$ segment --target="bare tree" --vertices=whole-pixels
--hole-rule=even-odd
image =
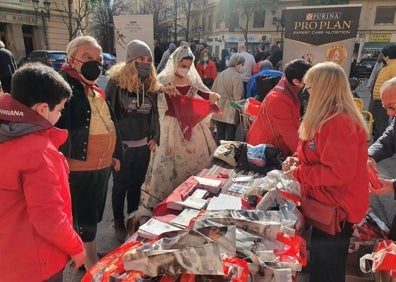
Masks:
[[[89,30],[95,37],[99,43],[102,47],[104,52],[111,53],[113,54],[115,52],[114,47],[114,16],[120,15],[122,13],[128,13],[129,5],[123,1],[103,0],[97,0],[90,16],[90,23]]]
[[[88,17],[94,6],[94,0],[69,0],[65,1],[57,1],[54,3],[56,8],[62,15],[62,19],[66,26],[68,31],[69,37],[69,41],[71,40],[80,34],[84,34],[86,28],[88,24]]]
[[[279,5],[279,0],[220,0],[220,1],[217,7],[217,21],[224,19],[230,31],[234,31],[238,27],[242,31],[245,41],[248,42],[249,24],[253,18],[254,14],[258,7],[264,8],[267,7],[273,11],[277,9]]]

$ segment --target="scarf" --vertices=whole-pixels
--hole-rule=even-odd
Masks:
[[[185,96],[179,95],[174,96],[170,96],[169,99],[172,104],[173,110],[173,114],[169,111],[165,113],[168,115],[173,116],[178,120],[183,135],[186,140],[190,141],[193,127],[205,118],[211,113],[223,114],[222,112],[216,104],[211,105],[209,101],[204,99]]]
[[[81,83],[84,87],[84,91],[87,97],[89,93],[89,89],[98,93],[99,93],[104,100],[106,99],[104,91],[95,84],[96,83],[90,84],[84,82],[82,78],[78,72],[68,64],[63,64],[60,70],[62,72],[64,72],[69,76],[81,82]]]

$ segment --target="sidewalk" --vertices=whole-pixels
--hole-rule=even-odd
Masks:
[[[100,253],[107,253],[117,248],[120,244],[116,239],[113,226],[113,222],[111,201],[112,179],[110,179],[109,184],[106,202],[105,212],[104,213],[103,220],[98,225],[97,239],[98,251]],[[64,277],[63,282],[80,282],[85,273],[85,272],[74,269],[66,266],[64,273]]]

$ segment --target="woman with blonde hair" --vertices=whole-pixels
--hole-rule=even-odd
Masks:
[[[112,203],[115,229],[117,238],[120,242],[124,242],[127,234],[124,219],[124,201],[127,196],[127,212],[128,216],[127,227],[128,231],[134,229],[131,219],[134,213],[138,208],[140,197],[141,186],[144,181],[151,154],[160,143],[160,129],[157,102],[158,92],[170,90],[160,86],[157,80],[152,53],[149,47],[144,41],[134,40],[128,43],[126,54],[126,61],[113,66],[109,71],[109,80],[105,91],[106,96],[113,108],[119,125],[121,138],[124,148],[124,154],[120,172],[113,172],[113,178]]]
[[[328,206],[338,206],[346,215],[340,219],[340,231],[332,235],[312,226],[310,255],[311,259],[311,270],[310,281],[345,281],[345,267],[350,238],[352,234],[352,225],[361,221],[366,214],[369,204],[368,176],[367,171],[367,147],[368,129],[362,115],[358,110],[354,103],[347,76],[340,65],[330,62],[324,62],[316,65],[309,69],[303,80],[310,95],[307,109],[299,129],[300,140],[296,153],[285,161],[283,165],[284,173],[301,184],[301,196],[311,198]]]

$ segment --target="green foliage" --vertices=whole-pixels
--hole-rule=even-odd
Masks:
[[[330,5],[345,4],[349,4],[350,1],[348,0],[303,0],[303,5],[306,6],[326,5]]]

